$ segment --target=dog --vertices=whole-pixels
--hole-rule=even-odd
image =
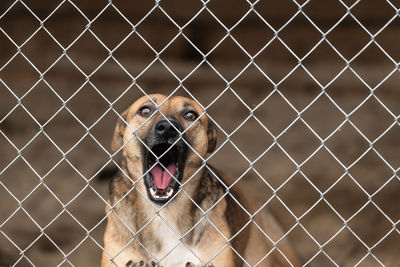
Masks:
[[[216,149],[217,137],[215,126],[196,102],[188,98],[177,96],[167,97],[159,93],[141,97],[122,113],[116,125],[111,147],[113,152],[122,152],[121,170],[111,182],[109,204],[106,208],[107,220],[101,266],[217,266],[245,266],[258,264],[258,266],[300,266],[296,257],[287,240],[283,239],[277,242],[283,236],[280,227],[270,214],[259,212],[253,215],[256,209],[245,189],[236,184],[232,176],[206,163],[207,156]]]

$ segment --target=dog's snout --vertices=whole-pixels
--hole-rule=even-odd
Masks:
[[[179,125],[176,121],[172,120],[164,120],[160,121],[156,124],[155,129],[156,133],[160,136],[169,138],[170,137],[175,137],[179,135],[180,126]]]

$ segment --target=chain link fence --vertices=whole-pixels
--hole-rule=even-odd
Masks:
[[[104,211],[108,197],[108,168],[117,165],[120,155],[114,155],[109,148],[115,123],[122,111],[138,97],[152,93],[188,96],[205,109],[219,131],[219,145],[208,161],[233,175],[259,202],[258,213],[269,209],[274,213],[285,231],[280,240],[289,240],[304,266],[398,266],[400,243],[399,219],[400,157],[400,69],[400,3],[393,0],[359,1],[249,1],[160,1],[140,3],[127,3],[123,1],[45,1],[15,0],[0,3],[0,156],[0,266],[99,266],[103,245],[102,238],[107,217]]]

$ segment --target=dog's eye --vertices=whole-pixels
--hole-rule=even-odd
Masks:
[[[193,121],[198,117],[198,114],[197,113],[193,111],[188,111],[190,112],[186,112],[184,115],[184,117],[186,120]]]
[[[146,106],[140,108],[138,113],[141,115],[141,116],[146,117],[150,115],[152,111],[150,107]]]

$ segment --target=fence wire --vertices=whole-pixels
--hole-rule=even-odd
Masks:
[[[257,6],[261,1],[243,0],[247,10],[230,26],[226,25],[209,6],[212,1],[199,0],[200,8],[184,23],[177,22],[172,13],[164,8],[161,1],[155,1],[145,15],[135,23],[120,9],[115,1],[108,1],[92,19],[79,8],[78,0],[63,0],[44,18],[33,11],[28,0],[16,0],[0,11],[0,22],[18,6],[34,17],[39,26],[25,39],[18,41],[0,24],[0,31],[16,50],[0,67],[1,73],[19,57],[23,58],[40,77],[24,94],[16,93],[5,77],[1,77],[0,82],[17,103],[1,115],[0,123],[4,124],[17,110],[22,109],[34,122],[39,130],[22,145],[16,143],[4,127],[0,128],[1,135],[16,152],[15,157],[5,163],[0,172],[0,186],[18,205],[11,213],[1,215],[0,232],[8,242],[7,246],[15,248],[19,255],[17,261],[7,263],[13,266],[21,264],[36,265],[29,255],[30,249],[37,245],[39,239],[45,237],[62,256],[57,265],[75,266],[70,258],[87,240],[91,240],[100,250],[105,252],[101,241],[93,237],[93,233],[103,224],[112,211],[98,219],[96,225],[86,226],[69,208],[87,190],[92,191],[101,201],[101,205],[111,207],[103,194],[98,192],[92,183],[100,172],[112,163],[122,170],[114,158],[118,152],[112,154],[92,132],[110,112],[122,119],[116,106],[131,90],[138,90],[143,95],[148,95],[146,88],[137,81],[156,64],[160,64],[176,79],[177,85],[169,94],[167,99],[182,91],[198,103],[218,129],[221,143],[209,157],[202,159],[206,163],[228,144],[246,161],[247,167],[228,190],[252,173],[273,193],[252,215],[236,200],[237,204],[252,218],[259,213],[273,201],[277,201],[286,211],[291,220],[295,221],[279,240],[273,240],[263,232],[273,244],[273,249],[265,253],[265,259],[275,250],[285,256],[277,244],[300,228],[318,248],[312,255],[299,255],[305,267],[311,265],[317,258],[323,256],[334,266],[342,265],[326,250],[343,231],[348,231],[366,251],[353,265],[361,266],[367,258],[373,258],[376,265],[382,266],[386,265],[373,250],[379,246],[391,235],[400,236],[399,218],[393,218],[374,198],[393,182],[400,181],[397,167],[375,145],[392,130],[400,126],[399,116],[376,93],[380,87],[399,71],[400,62],[382,47],[377,38],[400,16],[400,7],[388,0],[383,1],[392,11],[392,16],[377,31],[371,32],[352,11],[363,1],[359,0],[350,4],[345,1],[337,0],[344,11],[340,18],[330,27],[322,29],[305,10],[312,1],[291,1],[297,10],[279,28],[272,24],[259,12]],[[46,25],[53,15],[67,5],[79,13],[87,26],[67,45],[59,41]],[[361,28],[370,40],[352,57],[345,56],[327,36],[344,21],[349,19]],[[359,104],[349,111],[336,101],[328,89],[347,72],[351,72],[368,89],[368,93]],[[352,65],[371,46],[375,46],[390,62],[393,68],[373,87]],[[350,170],[372,152],[391,173],[391,177],[372,192],[366,189]],[[353,161],[345,162],[326,144],[347,125],[351,125],[367,144],[367,148]],[[304,170],[304,166],[323,150],[327,152],[343,170],[340,176],[329,186],[322,190]],[[109,107],[89,126],[67,105],[89,84]],[[249,16],[255,16],[274,34],[257,52],[249,52],[245,47],[232,33]],[[277,41],[298,63],[279,80],[272,78],[256,60],[260,55]],[[91,79],[108,62],[114,62],[130,79],[129,85],[112,102]],[[331,48],[345,65],[325,84],[304,64],[323,43]],[[302,57],[281,37],[281,33],[301,16],[319,33],[319,39]],[[279,186],[275,186],[260,172],[254,167],[263,157],[277,147],[294,166],[294,170]],[[293,211],[279,193],[284,188],[299,174],[320,197],[301,214]],[[67,112],[83,128],[84,133],[77,142],[66,150],[44,130],[61,112]],[[390,228],[371,245],[352,227],[351,221],[371,205],[386,219]],[[205,13],[212,17],[224,31],[223,36],[206,52],[197,45],[185,31],[200,15]],[[376,101],[391,121],[384,131],[372,139],[352,120],[352,116],[358,112],[371,100]],[[233,85],[249,68],[255,68],[270,85],[274,88],[255,105],[249,105]],[[362,193],[367,200],[349,216],[344,216],[326,196],[347,177]],[[212,101],[205,106],[184,83],[201,70],[202,66],[208,66],[224,84]],[[301,109],[282,91],[282,85],[300,69],[320,88],[317,95]],[[132,36],[138,37],[153,54],[152,60],[135,75],[115,55],[120,47]],[[291,154],[279,140],[298,123],[305,126],[318,141],[319,145],[304,159],[300,160]],[[302,221],[320,204],[327,205],[342,226],[324,242],[317,238]],[[62,60],[67,60],[84,77],[84,82],[67,98],[46,79],[46,75]],[[136,30],[156,11],[162,13],[176,29],[176,34],[160,49],[156,49],[143,33]],[[247,156],[246,150],[239,146],[233,136],[245,126],[252,119],[273,140],[269,146],[254,158]],[[90,35],[106,50],[107,56],[91,72],[81,67],[69,53],[84,35]],[[74,170],[82,180],[83,186],[70,200],[65,201],[46,182],[49,175],[62,164],[66,164]],[[328,135],[324,136],[316,130],[304,116],[321,98],[326,98],[343,118]],[[115,12],[130,29],[124,38],[112,49],[92,30],[92,26],[109,10]],[[295,114],[295,118],[285,127],[276,134],[256,113],[276,95],[280,96]],[[232,41],[246,57],[246,65],[232,77],[223,74],[210,59],[212,55],[226,40]],[[90,175],[83,173],[69,157],[88,136],[106,155],[107,159],[97,171]],[[198,64],[184,75],[178,75],[162,55],[178,40],[183,38],[200,56]],[[39,136],[44,136],[62,156],[45,174],[38,172],[23,152],[32,145]],[[237,125],[233,131],[229,131],[208,112],[229,92],[245,109],[248,114]],[[24,48],[38,33],[44,31],[57,46],[61,52],[47,68],[37,67]],[[38,119],[24,103],[38,85],[44,83],[62,105],[45,121]],[[47,224],[38,223],[24,204],[41,188],[46,189],[62,208]],[[66,249],[46,231],[67,213],[86,235],[72,249]],[[38,179],[38,183],[22,197],[14,193],[4,181],[6,173],[16,162],[22,160]],[[6,227],[16,214],[22,211],[41,232],[23,247],[18,240],[7,232]],[[180,235],[159,212],[165,207],[153,207],[158,211],[139,231],[132,234],[138,234],[156,218],[160,218],[175,234]],[[218,201],[208,210],[201,210],[204,217],[220,235],[225,236],[205,215],[216,206]],[[216,258],[226,246],[231,246],[230,239],[224,237],[227,245],[214,253]],[[162,258],[153,257],[158,261],[163,261],[172,251]],[[249,221],[261,231],[261,227],[254,221]],[[183,245],[190,249],[183,241],[175,246]],[[181,239],[200,223],[200,220]],[[140,245],[151,254],[147,247]]]

